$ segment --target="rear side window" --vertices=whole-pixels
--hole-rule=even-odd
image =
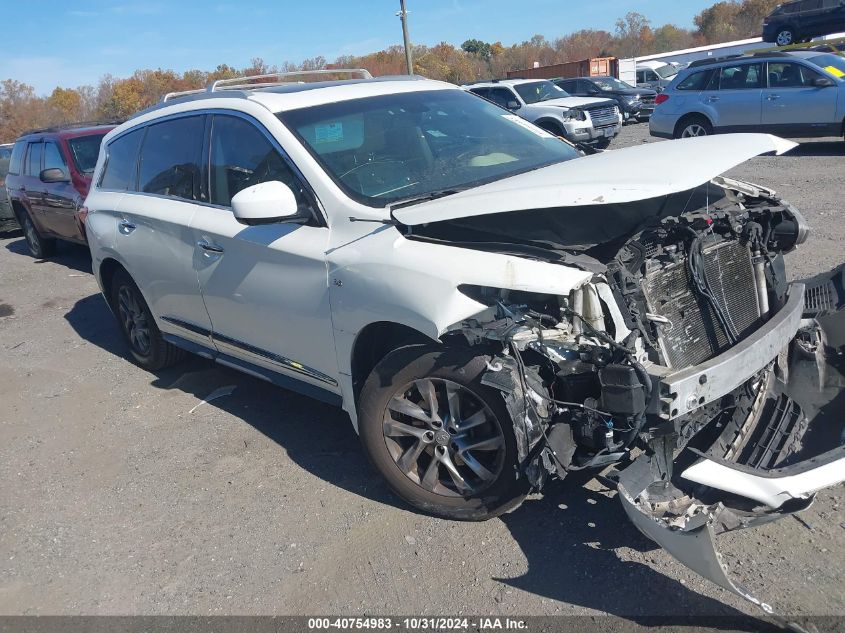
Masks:
[[[199,200],[200,170],[199,166],[204,132],[205,116],[190,116],[148,126],[141,152],[139,174],[139,190],[148,193],[192,200]]]
[[[214,115],[210,147],[210,201],[214,204],[230,207],[232,197],[244,188],[267,181],[279,181],[291,188],[300,207],[308,206],[300,183],[284,159],[264,134],[253,124],[239,117]]]
[[[141,128],[121,136],[108,144],[106,167],[99,185],[101,188],[122,191],[135,191],[136,169],[138,153],[145,129]]]
[[[22,160],[26,143],[22,142],[16,142],[13,148],[9,168],[9,174],[17,175],[21,174]]]
[[[713,75],[713,70],[704,70],[692,74],[681,82],[675,87],[675,90],[708,90],[708,86],[710,83],[710,79]]]
[[[27,164],[26,171],[26,175],[38,177],[40,174],[43,143],[39,142],[35,143],[30,143],[28,149],[26,162]]]
[[[568,92],[573,93],[577,91],[575,81],[571,80],[564,81],[558,82],[557,81],[557,85]]]

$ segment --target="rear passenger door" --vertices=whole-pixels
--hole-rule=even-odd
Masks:
[[[161,330],[210,347],[210,320],[204,306],[193,264],[195,243],[190,225],[200,200],[201,182],[201,158],[205,133],[206,116],[193,114],[167,119],[131,132],[110,143],[101,189],[119,191],[125,186],[125,193],[119,200],[115,212],[117,225],[115,239],[115,249],[143,294]]]
[[[704,97],[707,102],[712,105],[715,112],[714,127],[722,131],[737,131],[750,130],[761,125],[763,75],[764,63],[745,63],[721,67],[719,71],[719,90]]]
[[[208,158],[209,204],[199,208],[193,219],[194,264],[212,324],[214,341],[223,362],[255,371],[256,366],[319,388],[314,394],[338,393],[337,364],[330,315],[327,268],[325,258],[329,232],[316,208],[316,199],[275,140],[260,124],[249,117],[231,114],[215,114],[212,119]],[[244,188],[266,181],[279,181],[289,186],[294,193],[302,213],[313,219],[306,223],[279,223],[249,226],[236,221],[231,208],[231,198]]]

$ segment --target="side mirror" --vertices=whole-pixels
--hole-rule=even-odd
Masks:
[[[69,182],[70,179],[63,169],[57,168],[49,168],[41,171],[40,174],[40,180],[45,183],[50,183]]]
[[[507,109],[512,110],[516,110],[520,108],[520,105],[518,101],[514,100],[509,100],[506,105]]]
[[[232,206],[234,215],[238,222],[248,225],[256,225],[276,223],[295,220],[301,220],[296,199],[292,190],[282,182],[276,181],[268,181],[243,189],[232,198]]]
[[[821,88],[835,86],[834,81],[826,77],[818,77],[812,80],[812,85],[815,87]]]

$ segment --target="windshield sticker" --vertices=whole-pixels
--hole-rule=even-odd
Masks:
[[[831,65],[823,68],[828,72],[839,78],[845,77],[845,72],[836,67]]]
[[[543,138],[556,138],[555,136],[516,115],[508,114],[503,114],[501,116],[515,123],[537,135]]]
[[[343,131],[343,125],[340,121],[331,123],[316,125],[315,128],[316,144],[341,142],[344,138]]]

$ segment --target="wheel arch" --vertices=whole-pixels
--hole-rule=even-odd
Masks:
[[[410,345],[428,343],[440,343],[422,332],[405,324],[391,321],[377,321],[368,324],[358,332],[352,345],[350,360],[350,368],[355,401],[357,401],[362,386],[376,365],[390,353],[396,349]]]
[[[673,130],[673,136],[678,139],[678,131],[688,122],[697,118],[704,119],[711,127],[714,131],[716,127],[712,118],[704,112],[698,111],[690,112],[683,115],[677,121]]]
[[[562,123],[553,117],[543,116],[532,122],[537,126],[561,136],[565,136],[566,132]],[[554,128],[554,130],[548,129],[550,128]]]
[[[109,307],[114,310],[112,303],[112,284],[114,277],[118,270],[122,270],[128,274],[128,270],[117,260],[111,257],[107,257],[99,264],[98,273],[103,294]]]

